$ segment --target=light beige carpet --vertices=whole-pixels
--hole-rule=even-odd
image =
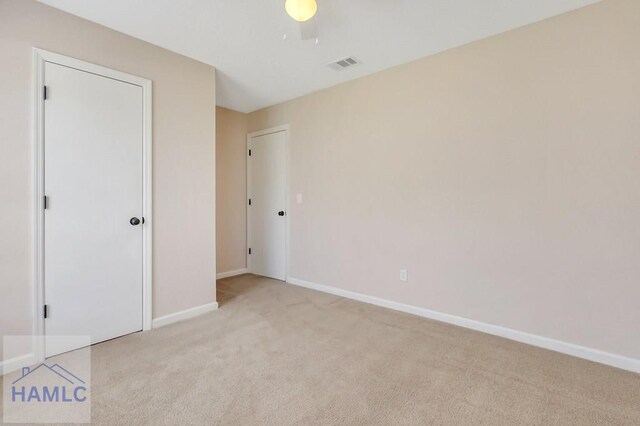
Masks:
[[[97,424],[224,424],[228,425],[397,424],[498,424],[640,425],[640,376],[631,373],[495,337],[250,275],[218,281],[219,310],[195,319],[99,344],[92,348],[93,421]]]

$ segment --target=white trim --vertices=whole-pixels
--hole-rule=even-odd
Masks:
[[[290,177],[289,173],[290,165],[290,125],[286,124],[247,134],[246,145],[246,168],[247,172],[246,179],[246,187],[247,199],[252,198],[251,185],[251,171],[250,160],[248,152],[251,146],[252,139],[258,137],[280,132],[285,132],[286,167],[285,172],[285,227],[285,280],[289,273],[290,257],[290,217],[291,213],[290,192]],[[251,246],[251,236],[252,232],[251,221],[251,210],[247,202],[246,227],[247,231],[246,238],[247,249],[245,254],[246,258],[247,272],[251,273],[251,258],[247,251]]]
[[[192,318],[210,312],[214,311],[218,309],[218,304],[219,303],[215,302],[210,303],[198,306],[174,313],[170,314],[157,318],[153,320],[153,328],[156,328],[168,325],[173,323]]]
[[[27,354],[12,358],[4,361],[0,361],[0,376],[7,374],[20,369],[23,367],[32,365],[38,363],[38,356],[34,353]]]
[[[151,80],[144,79],[143,87],[143,200],[143,210],[142,215],[144,219],[143,231],[143,331],[152,329],[153,309],[153,221],[153,121],[153,114],[152,107],[153,103],[152,94],[153,93]]]
[[[248,268],[241,268],[243,269],[239,269],[225,272],[217,273],[216,278],[217,280],[225,278],[231,277],[248,273]]]
[[[34,337],[32,350],[36,357],[36,361],[43,361],[45,357],[44,320],[43,316],[44,288],[44,210],[42,206],[44,191],[44,119],[43,115],[44,101],[44,59],[38,50],[33,49],[33,64],[32,77],[33,81],[32,94],[33,98],[32,109],[32,137],[34,162],[33,203],[34,226],[33,231],[33,286],[32,298],[33,306],[32,333]]]
[[[34,252],[33,323],[33,351],[38,362],[45,359],[44,337],[45,331],[43,314],[44,292],[44,211],[42,207],[44,180],[44,100],[43,95],[45,62],[50,62],[140,86],[143,91],[143,208],[142,215],[145,220],[143,227],[143,330],[152,329],[152,232],[153,228],[152,195],[152,82],[146,79],[33,47],[33,110],[32,114],[34,162],[34,194],[33,203],[34,215],[33,248]]]
[[[408,305],[333,287],[314,283],[291,277],[287,277],[287,283],[378,306],[423,317],[497,336],[576,357],[630,371],[640,373],[640,359],[631,358],[545,337],[465,318],[414,306]]]
[[[284,131],[287,132],[290,130],[290,125],[286,124],[282,125],[250,133],[247,136],[248,139],[267,135]]]

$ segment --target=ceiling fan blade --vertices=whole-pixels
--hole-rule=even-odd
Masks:
[[[301,38],[303,40],[318,39],[318,28],[316,16],[312,18],[304,22],[300,22],[300,26]]]

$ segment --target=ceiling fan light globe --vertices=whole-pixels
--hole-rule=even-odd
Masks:
[[[310,19],[316,14],[317,10],[317,4],[315,0],[285,0],[285,9],[288,15],[292,18],[297,21],[302,22],[306,21]]]

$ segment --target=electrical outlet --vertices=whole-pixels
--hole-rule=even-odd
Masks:
[[[297,204],[302,204],[303,202],[302,194],[300,193],[299,192],[296,196],[296,200]]]
[[[400,281],[405,282],[409,281],[408,280],[408,273],[407,269],[401,269],[400,272]]]

